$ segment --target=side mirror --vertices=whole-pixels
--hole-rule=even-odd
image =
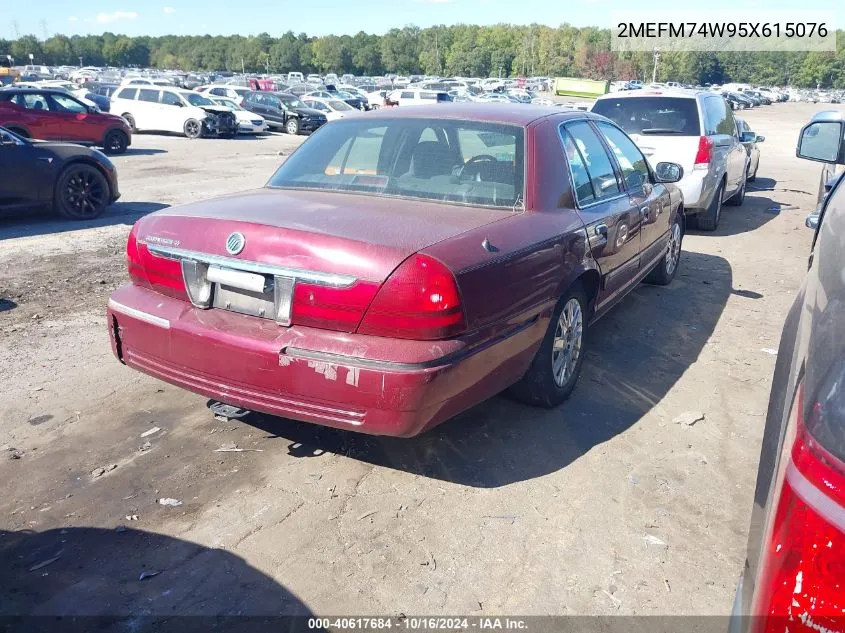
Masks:
[[[819,162],[845,164],[845,144],[843,140],[843,132],[845,132],[845,121],[817,121],[804,126],[801,131],[796,152],[797,157]]]
[[[756,142],[757,137],[758,138],[754,132],[746,131],[741,133],[740,138],[741,143],[749,143]]]
[[[665,183],[674,183],[680,181],[683,177],[683,167],[677,163],[667,162],[660,162],[655,167],[655,174],[658,182]]]
[[[753,142],[760,143],[761,143],[765,141],[765,136],[759,135],[757,135],[755,141]]]
[[[810,214],[806,217],[805,224],[806,227],[815,230],[819,226],[820,215],[817,211]]]

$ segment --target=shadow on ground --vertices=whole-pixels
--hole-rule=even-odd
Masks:
[[[701,235],[729,236],[754,231],[767,223],[782,213],[801,213],[800,209],[792,205],[780,202],[751,188],[751,183],[749,183],[747,193],[743,204],[739,207],[723,205],[719,225],[715,231],[703,231],[692,226],[688,232]],[[758,181],[771,180],[758,177]]]
[[[499,396],[486,401],[418,438],[402,439],[368,436],[252,413],[242,421],[289,442],[289,454],[299,457],[317,456],[325,452],[340,454],[362,461],[474,487],[490,488],[535,478],[560,470],[587,452],[633,426],[661,400],[696,359],[712,333],[732,291],[732,270],[725,258],[687,251],[683,256],[679,275],[668,288],[642,285],[589,331],[588,351],[580,381],[570,401],[552,411],[529,407]]]
[[[289,591],[233,554],[164,535],[132,529],[104,529],[83,527],[39,531],[0,532],[0,557],[4,562],[0,571],[0,619],[12,616],[41,616],[22,618],[19,630],[88,631],[176,631],[187,631],[304,630],[305,626],[293,628],[294,620],[282,620],[271,616],[309,616],[309,609]],[[254,616],[254,621],[241,617],[221,620],[219,616]],[[68,628],[74,617],[81,628]],[[247,628],[248,624],[263,624],[264,628]]]
[[[75,221],[62,219],[48,212],[38,213],[22,213],[17,216],[10,216],[0,219],[0,240],[60,233],[122,224],[130,226],[141,217],[171,205],[151,202],[116,202],[107,208],[102,216],[93,220]]]
[[[144,156],[164,154],[168,153],[166,149],[152,148],[136,148],[130,146],[122,156]]]

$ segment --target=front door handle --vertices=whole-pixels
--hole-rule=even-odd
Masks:
[[[644,216],[648,215],[650,208],[649,206],[645,206],[640,209],[640,212],[643,217]]]

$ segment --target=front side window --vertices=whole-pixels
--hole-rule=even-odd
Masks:
[[[50,95],[50,110],[55,112],[72,113],[84,113],[88,112],[88,107],[84,104],[68,96],[62,95]]]
[[[622,172],[623,179],[629,190],[638,190],[646,183],[650,181],[650,172],[645,157],[630,139],[616,127],[605,123],[598,123],[597,126],[604,136],[615,155]]]
[[[595,199],[599,200],[615,196],[621,192],[611,160],[599,138],[589,124],[583,120],[565,126],[566,131],[572,138],[579,150],[590,179]]]
[[[376,120],[355,118],[341,120],[321,130],[282,165],[269,182],[270,187],[351,192],[377,196],[432,200],[442,202],[513,209],[523,198],[523,129],[518,126],[457,120],[407,119]]]
[[[177,94],[165,91],[161,95],[161,103],[165,105],[174,106],[179,106],[183,105]]]

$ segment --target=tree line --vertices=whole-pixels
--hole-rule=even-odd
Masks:
[[[557,28],[541,25],[522,26],[505,24],[486,26],[460,24],[449,26],[395,28],[382,35],[364,33],[315,37],[289,31],[277,38],[265,33],[254,36],[192,36],[132,37],[108,32],[101,35],[54,35],[45,40],[29,34],[14,40],[0,40],[0,55],[11,54],[17,64],[27,64],[31,53],[36,64],[55,65],[82,65],[135,67],[205,71],[221,70],[272,73],[295,71],[381,76],[386,73],[462,76],[570,76],[609,80],[652,79],[653,59],[651,52],[610,52],[611,30],[592,27],[579,28],[566,24]],[[695,84],[737,82],[783,86],[845,88],[845,33],[837,32],[837,52],[759,52],[755,53],[705,52],[661,52],[656,78]]]

